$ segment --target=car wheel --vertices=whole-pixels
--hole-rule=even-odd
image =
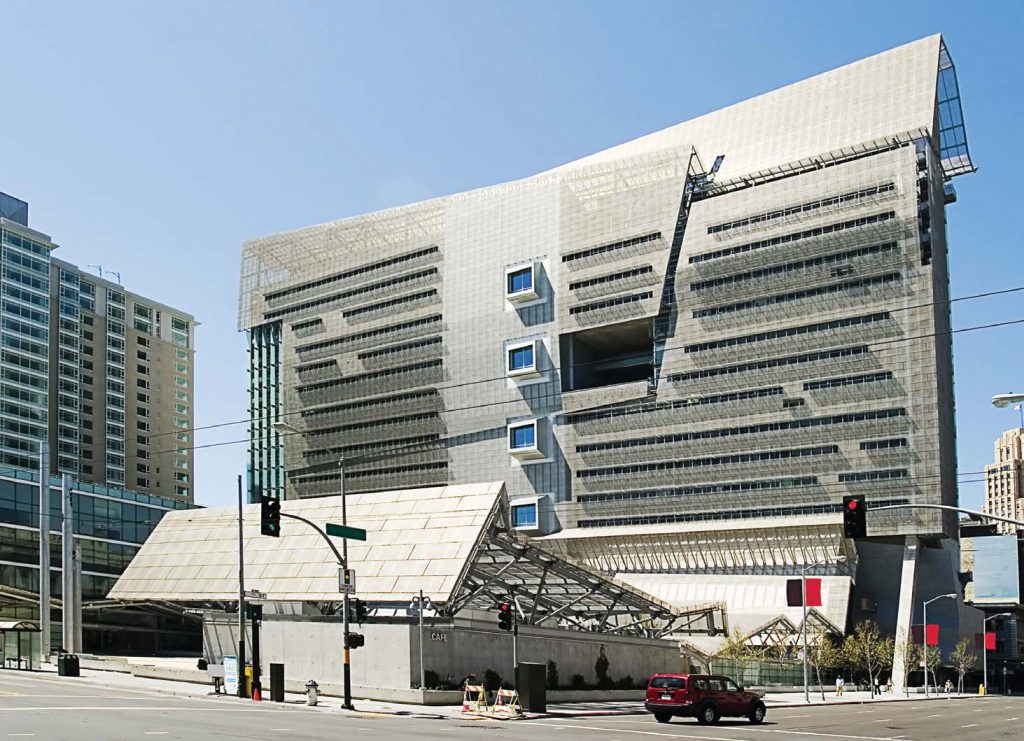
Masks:
[[[760,702],[755,702],[748,712],[747,717],[752,724],[758,724],[762,723],[766,714],[766,708],[764,704]]]
[[[717,709],[713,704],[709,703],[701,709],[697,717],[699,723],[703,725],[707,725],[716,723],[720,717]]]
[[[658,723],[669,723],[671,719],[671,715],[668,713],[661,713],[657,712],[653,714],[655,718]]]

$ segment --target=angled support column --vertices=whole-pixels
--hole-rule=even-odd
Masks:
[[[912,623],[918,551],[918,541],[916,537],[906,535],[903,551],[896,631],[896,648],[893,659],[892,682],[895,691],[905,691],[907,678],[912,668],[906,665],[906,652],[899,647],[900,640],[910,641],[912,637]]]

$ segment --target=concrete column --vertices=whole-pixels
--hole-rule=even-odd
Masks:
[[[911,641],[918,549],[918,539],[913,536],[906,536],[903,551],[896,629],[896,642],[897,648],[893,659],[892,682],[894,691],[904,691],[908,675],[912,667],[906,666],[905,655],[899,648],[899,641]]]
[[[49,518],[49,456],[48,445],[45,441],[40,443],[39,474],[39,558],[40,562],[39,579],[39,614],[41,663],[49,660],[51,650],[50,605],[50,569],[49,534],[50,529]]]

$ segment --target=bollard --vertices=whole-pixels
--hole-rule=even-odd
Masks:
[[[270,672],[270,698],[272,702],[284,702],[285,698],[284,664],[278,663],[271,663],[269,668]]]
[[[305,686],[307,694],[307,705],[312,706],[316,706],[318,702],[318,684],[313,680],[309,680]]]

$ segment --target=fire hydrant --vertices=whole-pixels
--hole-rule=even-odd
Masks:
[[[318,703],[318,684],[313,680],[309,680],[305,686],[307,694],[307,705],[312,706],[316,706]]]

